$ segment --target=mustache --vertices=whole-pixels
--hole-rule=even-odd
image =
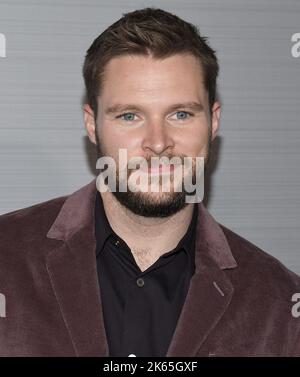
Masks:
[[[162,156],[153,156],[145,158],[135,157],[133,159],[134,163],[138,164],[136,165],[141,165],[141,164],[146,162],[149,168],[151,165],[154,161],[154,163],[159,162],[159,164],[165,165],[172,164],[183,164],[184,162],[184,157],[188,157],[187,156],[169,155],[164,155]]]
[[[179,167],[183,167],[187,168],[195,166],[195,162],[192,157],[192,161],[186,156],[171,155],[173,156],[152,156],[146,159],[138,157],[134,157],[131,159],[131,163],[123,167],[122,171],[127,170],[128,174],[130,174],[140,169],[145,170],[143,169],[157,168],[161,166],[164,167],[169,167],[173,166],[175,168]],[[186,162],[185,160],[186,157]]]

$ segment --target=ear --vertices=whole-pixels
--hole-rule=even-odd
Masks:
[[[89,138],[92,143],[96,145],[97,144],[96,139],[96,134],[95,136],[96,128],[96,121],[94,115],[94,113],[89,104],[85,104],[83,108],[84,112],[84,121],[86,130]]]
[[[212,131],[211,137],[211,141],[213,141],[216,136],[217,132],[219,128],[220,120],[221,106],[219,102],[217,101],[213,104],[212,108],[211,125],[211,133]]]

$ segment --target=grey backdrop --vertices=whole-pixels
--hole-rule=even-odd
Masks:
[[[95,37],[125,12],[152,5],[168,10],[197,25],[217,51],[221,67],[219,87],[223,108],[220,132],[214,147],[213,169],[209,183],[208,208],[217,220],[276,257],[292,270],[300,274],[300,202],[299,197],[300,129],[299,125],[300,109],[300,59],[292,56],[291,35],[300,32],[300,0],[242,0],[146,1],[62,0],[0,0],[0,31],[6,38],[6,57],[0,57],[0,211],[1,214],[73,192],[93,178],[93,150],[89,147],[83,126],[82,103],[84,88],[81,72],[85,52]]]

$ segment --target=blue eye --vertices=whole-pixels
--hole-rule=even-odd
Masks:
[[[181,116],[178,118],[176,119],[183,120],[184,120],[188,118],[186,115],[193,116],[193,114],[185,111],[179,111],[175,114],[183,114],[183,116]]]
[[[133,121],[134,119],[132,118],[136,115],[132,113],[125,113],[123,114],[122,114],[116,117],[117,118],[122,118],[124,115],[125,117],[129,115],[130,116],[128,120],[128,117],[123,120],[129,121]]]

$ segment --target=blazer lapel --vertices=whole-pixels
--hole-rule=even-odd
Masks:
[[[168,350],[167,356],[172,357],[189,357],[196,356],[197,352],[211,331],[216,325],[226,310],[230,302],[233,291],[232,286],[218,273],[212,274],[212,271],[204,270],[192,277],[189,290],[172,340]]]
[[[57,247],[49,251],[46,256],[46,264],[52,286],[75,351],[76,356],[108,356],[108,346],[105,331],[102,308],[101,297],[99,288],[96,264],[96,242],[94,234],[94,203],[96,191],[96,184],[94,180],[89,184],[73,194],[66,200],[58,216],[49,231],[47,237],[59,240]]]
[[[191,357],[196,356],[201,346],[222,317],[230,303],[234,290],[232,284],[226,276],[223,270],[237,267],[237,263],[232,255],[231,251],[225,236],[221,228],[200,202],[198,205],[198,216],[195,259],[196,268],[195,273],[191,279],[189,289],[172,339],[167,354],[168,357]]]

